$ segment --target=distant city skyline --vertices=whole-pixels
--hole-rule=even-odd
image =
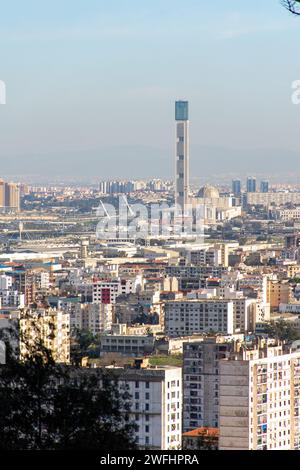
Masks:
[[[37,0],[30,0],[22,5],[14,1],[2,6],[0,22],[2,43],[0,77],[7,86],[7,104],[0,107],[0,161],[4,175],[29,175],[55,177],[61,175],[84,178],[95,177],[173,177],[174,133],[173,112],[174,100],[186,99],[190,102],[191,136],[191,177],[236,174],[277,174],[300,173],[300,145],[298,137],[300,107],[291,103],[292,82],[300,78],[300,71],[292,44],[297,44],[300,36],[300,23],[275,0],[244,2],[216,0],[213,4],[189,0],[183,4],[177,0],[154,1],[146,5],[134,0],[127,2],[116,0],[108,3],[101,0],[53,2],[41,5]]]

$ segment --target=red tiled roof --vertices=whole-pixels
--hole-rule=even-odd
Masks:
[[[183,432],[183,437],[197,437],[200,435],[205,435],[213,437],[218,437],[219,435],[219,429],[217,428],[212,428],[200,427],[202,428],[197,428],[188,432],[184,433]]]

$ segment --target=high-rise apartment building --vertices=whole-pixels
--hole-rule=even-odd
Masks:
[[[221,341],[218,337],[206,339],[200,342],[184,342],[183,351],[183,431],[186,432],[198,428],[206,427],[217,428],[219,417],[219,360],[225,358],[233,344]]]
[[[145,368],[139,366],[125,369],[118,367],[109,369],[111,373],[117,380],[120,387],[126,386],[131,397],[131,408],[130,413],[132,418],[136,425],[135,435],[138,446],[142,449],[175,450],[181,447],[182,433],[182,369],[178,367],[167,367]]]
[[[183,213],[188,202],[189,188],[189,107],[187,101],[176,101],[175,106],[176,134],[176,163],[175,186],[175,203],[180,206],[183,211]]]
[[[11,183],[5,183],[5,208],[10,209],[18,211],[20,210],[20,192],[19,185],[9,182]],[[0,198],[1,196],[1,188],[0,190]]]
[[[0,208],[4,208],[5,206],[5,182],[2,180],[0,180]]]
[[[238,356],[220,361],[220,383],[219,398],[220,402],[219,415],[219,427],[220,433],[219,450],[300,450],[300,352],[288,354],[282,354],[282,346],[273,346],[268,348],[252,350],[244,350],[242,358]]]

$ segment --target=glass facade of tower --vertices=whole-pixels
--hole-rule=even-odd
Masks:
[[[247,192],[250,193],[255,193],[256,191],[256,178],[252,177],[248,177],[247,180]]]
[[[233,180],[232,183],[232,190],[234,194],[234,195],[238,196],[241,195],[241,181],[239,180]]]
[[[263,193],[268,193],[269,191],[269,182],[267,181],[262,181],[260,187],[260,191]]]
[[[175,106],[175,117],[176,121],[187,121],[189,118],[189,112],[188,105],[188,101],[176,101]]]

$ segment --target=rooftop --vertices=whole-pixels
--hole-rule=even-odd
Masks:
[[[183,437],[196,437],[206,435],[212,437],[218,437],[219,435],[219,430],[218,428],[214,428],[200,427],[202,428],[197,428],[193,430],[183,433]]]

